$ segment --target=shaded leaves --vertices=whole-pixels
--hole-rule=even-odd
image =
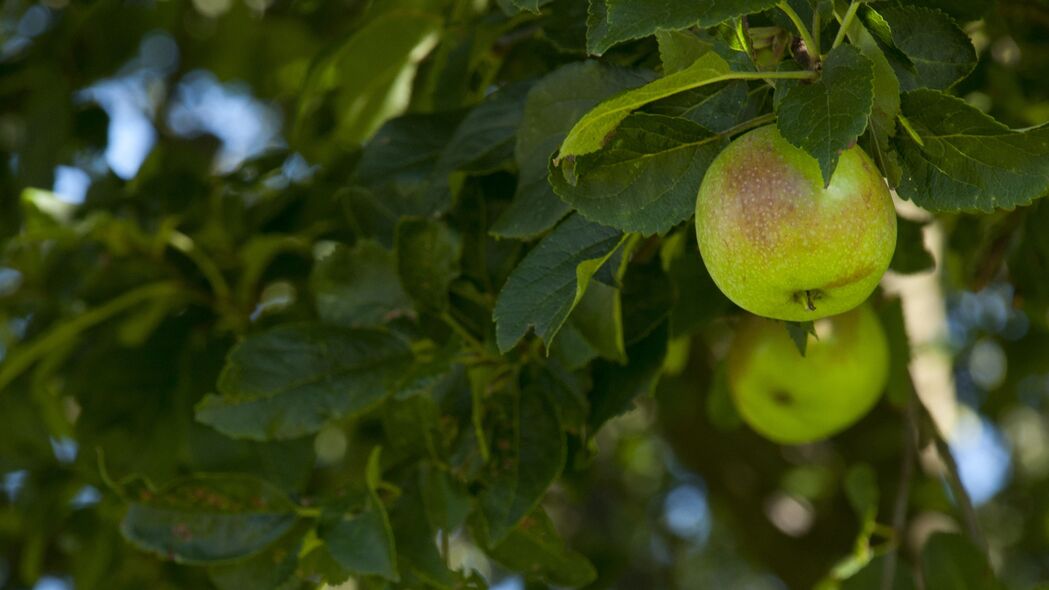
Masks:
[[[649,234],[665,232],[693,214],[698,187],[707,168],[722,146],[721,138],[686,119],[639,113],[630,116],[619,125],[607,146],[599,152],[577,157],[574,163],[574,182],[565,179],[556,167],[551,169],[550,182],[560,197],[587,219],[623,230]]]
[[[492,455],[487,476],[487,486],[479,497],[479,505],[487,524],[487,536],[491,542],[500,542],[532,511],[560,473],[565,460],[566,448],[564,433],[555,407],[544,391],[537,387],[530,387],[515,393],[500,410],[500,415],[494,417],[496,421],[492,438]]]
[[[134,544],[164,558],[192,564],[211,564],[244,558],[259,552],[281,537],[293,527],[297,519],[293,505],[280,491],[261,480],[246,476],[224,475],[220,476],[201,476],[181,481],[154,493],[144,489],[131,502],[121,525],[122,534]]]
[[[196,419],[232,437],[259,440],[288,439],[316,432],[328,421],[365,410],[391,393],[394,383],[412,361],[412,353],[403,341],[383,331],[367,329],[353,329],[321,324],[288,324],[248,337],[231,351],[217,386],[219,393],[206,396],[196,407]]]
[[[488,549],[488,554],[504,566],[558,586],[573,587],[585,586],[596,578],[596,573],[593,567],[584,556],[568,548],[557,533],[550,518],[543,509],[537,509],[503,540],[494,544],[487,540],[482,532],[481,537]]]
[[[513,238],[531,238],[551,228],[570,211],[570,207],[556,196],[547,181],[547,171],[550,158],[564,139],[567,130],[589,110],[606,98],[622,90],[642,85],[651,78],[645,73],[609,66],[593,60],[566,65],[547,75],[535,85],[528,94],[514,152],[519,172],[516,190],[510,207],[497,218],[490,228],[492,235]]]
[[[620,244],[622,236],[617,230],[589,222],[579,215],[572,215],[541,241],[517,266],[500,292],[493,315],[496,326],[496,341],[501,352],[509,351],[532,327],[548,348],[570,313],[585,293],[590,279]]]
[[[903,127],[895,139],[904,173],[898,191],[900,195],[931,211],[990,211],[1024,205],[1049,193],[1049,127],[1044,126],[1022,131],[1012,130],[959,99],[933,90],[923,89],[905,93],[902,98]]]
[[[870,61],[857,49],[849,45],[842,45],[827,54],[820,78],[812,83],[799,82],[790,84],[777,105],[778,128],[785,139],[812,155],[818,161],[825,185],[829,185],[841,151],[853,144],[866,127],[874,100],[874,72]]]

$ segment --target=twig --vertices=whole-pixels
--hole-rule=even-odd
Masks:
[[[756,127],[762,126],[775,121],[776,117],[774,113],[767,113],[767,114],[756,117],[732,127],[718,134],[726,137],[731,136],[750,129]]]
[[[45,334],[40,336],[23,348],[12,351],[0,369],[0,391],[4,391],[6,387],[35,362],[64,343],[78,336],[83,332],[140,303],[156,298],[170,297],[180,293],[177,284],[173,282],[159,282],[149,284],[127,292],[97,307],[91,309],[76,317],[58,324]]]
[[[819,77],[816,72],[805,70],[786,70],[782,71],[744,72],[732,72],[728,75],[723,77],[726,80],[734,79],[743,80],[785,79],[795,79],[810,80]]]
[[[447,311],[440,314],[441,320],[471,348],[482,358],[489,359],[493,356],[483,343],[468,330]]]
[[[857,0],[852,0],[845,15],[842,20],[838,31],[832,45],[832,49],[837,48],[844,40],[848,30],[852,23],[858,10],[860,2]]]
[[[949,485],[961,512],[968,534],[977,547],[986,555],[988,551],[988,545],[979,525],[978,518],[970,497],[961,481],[957,464],[945,439],[925,405],[915,396],[921,419],[926,425],[931,433],[935,447],[945,466]]]

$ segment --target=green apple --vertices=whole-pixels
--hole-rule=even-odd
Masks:
[[[713,280],[729,299],[754,314],[784,320],[805,321],[842,313],[866,301],[888,267],[896,247],[896,213],[885,182],[868,156],[857,145],[843,151],[828,187],[824,187],[816,159],[784,140],[773,124],[742,135],[721,152],[707,170],[698,193],[695,222],[701,256]]]
[[[755,431],[774,441],[787,444],[798,444],[823,439],[852,425],[872,408],[884,390],[888,377],[890,360],[887,339],[878,318],[867,304],[849,312],[814,322],[818,337],[809,336],[806,355],[802,358],[782,323],[754,316],[749,317],[737,332],[728,355],[728,377],[734,403],[740,415]]]

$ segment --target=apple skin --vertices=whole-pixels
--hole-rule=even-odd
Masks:
[[[760,316],[793,321],[807,321],[842,313],[865,301],[882,277],[894,254],[897,233],[895,209],[885,182],[869,157],[856,145],[843,152],[828,187],[824,189],[817,160],[785,140],[773,124],[740,136],[718,155],[707,170],[698,193],[695,223],[701,255],[711,277],[728,298],[744,309]]]
[[[888,342],[880,321],[868,305],[863,305],[847,313],[817,321],[815,325],[819,339],[809,335],[806,357],[801,356],[782,323],[751,315],[738,330],[728,355],[728,377],[734,403],[743,420],[765,438],[784,444],[801,444],[826,438],[852,425],[868,412],[880,397],[887,383],[890,361]]]

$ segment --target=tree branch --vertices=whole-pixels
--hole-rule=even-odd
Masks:
[[[906,418],[902,428],[903,448],[900,469],[900,479],[897,489],[897,493],[894,505],[891,525],[896,537],[896,543],[894,549],[886,555],[886,559],[883,565],[881,581],[881,590],[889,590],[893,587],[898,561],[898,555],[905,528],[909,494],[913,478],[916,456],[918,451],[916,440],[917,435],[916,404],[916,395],[912,392],[908,400],[905,412]]]
[[[938,454],[941,458],[946,469],[948,482],[960,510],[965,527],[970,538],[984,554],[988,554],[988,546],[979,524],[975,508],[968,493],[961,481],[957,464],[943,435],[928,410],[919,398],[915,395],[916,404],[920,414],[918,418],[925,424],[931,435]]]

